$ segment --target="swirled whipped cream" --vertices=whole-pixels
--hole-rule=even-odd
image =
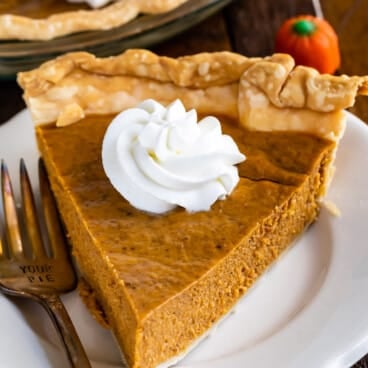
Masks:
[[[90,7],[94,8],[98,8],[102,7],[112,1],[113,0],[67,0],[68,2],[73,3],[83,3],[83,2],[87,3]]]
[[[242,162],[245,158],[231,137],[222,134],[220,122],[217,118],[209,116],[197,122],[197,114],[195,110],[186,111],[182,103],[178,99],[166,107],[149,98],[136,107],[124,111],[115,117],[106,131],[102,147],[102,157],[103,167],[107,176],[116,190],[138,209],[152,213],[161,214],[171,210],[177,206],[183,207],[190,212],[208,210],[217,199],[223,199],[232,192],[239,180],[238,170],[235,164]]]

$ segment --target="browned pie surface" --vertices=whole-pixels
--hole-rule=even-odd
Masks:
[[[0,14],[7,14],[20,15],[25,16],[31,18],[45,18],[53,14],[70,11],[73,11],[81,9],[88,9],[90,6],[83,4],[72,4],[66,1],[62,0],[2,0],[0,3]]]
[[[101,143],[106,128],[113,117],[90,117],[66,128],[44,127],[38,128],[38,138],[41,152],[45,160],[64,220],[71,235],[76,257],[84,275],[96,292],[132,367],[153,367],[159,362],[182,351],[189,343],[208,328],[217,319],[224,314],[297,234],[314,219],[318,211],[317,197],[324,179],[324,163],[328,161],[332,144],[312,136],[294,133],[265,133],[245,131],[222,119],[224,131],[232,136],[248,159],[239,166],[240,183],[228,199],[216,202],[210,211],[190,214],[179,208],[164,216],[153,216],[134,209],[112,188],[101,167]]]
[[[239,129],[229,129],[235,138],[240,149],[248,158],[239,168],[241,179],[240,183],[230,198],[216,203],[212,211],[189,214],[181,208],[165,216],[153,216],[132,208],[113,188],[104,174],[101,164],[101,143],[104,131],[110,119],[95,117],[66,128],[50,129],[43,129],[42,134],[47,143],[52,157],[67,187],[71,189],[77,205],[88,222],[88,226],[98,239],[113,265],[122,278],[127,281],[129,291],[139,312],[142,316],[193,281],[209,269],[211,265],[228,253],[241,237],[253,228],[259,219],[268,214],[277,203],[286,199],[305,178],[305,174],[312,170],[316,160],[326,147],[326,142],[305,135],[288,133],[276,134],[255,133],[245,132]]]

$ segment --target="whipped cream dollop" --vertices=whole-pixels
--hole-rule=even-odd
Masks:
[[[83,3],[83,2],[87,3],[90,7],[95,8],[99,8],[104,6],[110,2],[112,2],[112,0],[67,0],[68,2],[73,3]]]
[[[149,98],[136,107],[124,111],[115,117],[106,131],[102,147],[102,161],[105,172],[115,189],[130,202],[130,204],[138,209],[152,213],[161,214],[171,210],[177,206],[183,207],[190,212],[208,210],[217,199],[223,199],[232,192],[239,180],[238,169],[235,165],[245,160],[245,156],[240,152],[235,142],[230,136],[222,134],[220,122],[216,117],[208,116],[197,122],[197,114],[195,110],[186,111],[182,103],[178,99],[166,107]]]

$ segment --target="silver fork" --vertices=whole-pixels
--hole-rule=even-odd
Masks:
[[[66,240],[61,227],[53,196],[50,189],[48,179],[43,164],[39,161],[39,173],[40,189],[45,227],[47,229],[48,241],[43,238],[29,177],[23,159],[20,163],[20,182],[22,198],[22,216],[18,215],[11,182],[6,164],[2,161],[1,166],[1,188],[3,204],[5,237],[0,238],[0,291],[9,295],[29,298],[39,303],[45,308],[52,320],[60,336],[71,366],[77,368],[87,368],[91,366],[77,334],[65,308],[58,295],[72,290],[76,287],[77,279],[66,249]]]

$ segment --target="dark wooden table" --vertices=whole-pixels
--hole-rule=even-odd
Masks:
[[[339,72],[351,75],[368,75],[368,1],[360,0],[321,0],[320,9],[313,7],[319,1],[305,0],[235,0],[220,13],[215,15],[183,34],[152,48],[158,53],[172,56],[176,56],[204,51],[233,50],[248,56],[264,56],[273,53],[273,41],[275,33],[283,20],[297,14],[313,14],[322,10],[323,15],[333,25],[339,36],[342,58],[342,64]],[[21,91],[14,81],[2,81],[0,85],[0,124],[6,121],[17,112],[25,107],[21,97]],[[360,98],[351,110],[364,121],[368,122],[368,98]],[[368,368],[368,354],[355,364],[353,368]]]

